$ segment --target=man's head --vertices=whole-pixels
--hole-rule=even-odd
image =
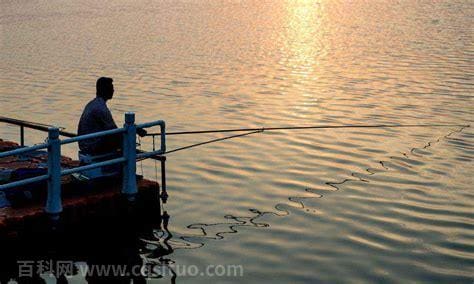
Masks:
[[[97,80],[96,85],[96,96],[102,98],[107,101],[113,97],[114,90],[113,83],[112,85],[113,79],[111,78],[105,77],[101,77]]]

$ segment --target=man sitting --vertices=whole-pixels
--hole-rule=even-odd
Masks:
[[[78,135],[83,135],[117,128],[111,113],[106,104],[108,100],[112,99],[114,93],[113,78],[102,77],[97,80],[96,87],[96,97],[87,104],[81,116],[78,127]],[[79,141],[79,148],[82,154],[94,155],[93,156],[116,152],[122,148],[122,134],[116,134],[114,135],[108,135]],[[146,131],[142,129],[137,129],[137,133],[141,136],[145,135]]]

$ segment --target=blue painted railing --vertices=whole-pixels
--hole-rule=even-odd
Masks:
[[[47,149],[48,153],[48,170],[47,174],[8,183],[0,185],[0,191],[41,181],[47,180],[48,186],[47,198],[45,210],[49,214],[56,215],[62,212],[61,187],[61,176],[67,175],[92,169],[122,163],[123,178],[122,193],[126,195],[129,199],[133,199],[137,192],[136,173],[136,158],[141,159],[164,154],[166,150],[166,141],[165,122],[161,120],[135,125],[135,114],[128,111],[125,115],[125,120],[124,127],[74,137],[61,140],[59,138],[60,130],[55,127],[48,128],[48,138],[45,143],[0,153],[0,158],[11,156],[18,155],[43,149]],[[122,157],[116,158],[74,168],[62,170],[60,165],[61,153],[61,145],[69,144],[83,140],[105,136],[119,133],[123,133]],[[137,155],[136,148],[136,132],[138,127],[140,129],[147,128],[160,125],[161,135],[161,145],[159,150],[148,152],[142,152]]]

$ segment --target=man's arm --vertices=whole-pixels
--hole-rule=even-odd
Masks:
[[[106,130],[118,128],[115,122],[109,109],[105,108],[100,112],[99,119],[101,124],[103,125],[104,129],[108,129]]]
[[[141,128],[137,128],[137,134],[141,137],[143,137],[147,135],[147,131],[145,129]]]
[[[113,119],[112,115],[109,109],[105,109],[103,114],[101,116],[101,121],[104,126],[105,129],[113,129],[118,128],[116,124]],[[147,133],[147,131],[142,128],[137,128],[137,134],[142,137],[146,135]]]
[[[115,122],[109,109],[107,108],[102,108],[97,114],[97,118],[100,124],[104,130],[107,130],[114,129],[118,128]],[[105,147],[110,151],[114,151],[120,149],[122,146],[122,134],[115,134],[113,135],[108,135],[103,137],[102,139],[105,144],[104,148]]]

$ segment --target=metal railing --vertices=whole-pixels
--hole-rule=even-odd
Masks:
[[[6,123],[19,126],[20,130],[20,144],[21,146],[25,146],[25,133],[24,128],[28,128],[40,131],[47,132],[48,132],[49,127],[50,128],[55,126],[45,124],[27,121],[1,116],[0,117],[0,122]],[[59,134],[62,136],[69,137],[73,137],[77,136],[76,134],[64,131],[59,126]]]
[[[136,158],[142,159],[164,154],[166,150],[166,141],[165,122],[161,120],[135,125],[135,114],[128,111],[125,115],[125,120],[124,127],[73,137],[62,140],[59,139],[59,135],[63,133],[56,127],[47,127],[48,137],[45,143],[41,144],[0,153],[0,158],[22,154],[42,149],[47,149],[48,153],[47,164],[47,174],[8,183],[0,185],[0,191],[41,181],[47,180],[47,197],[45,211],[50,214],[56,215],[62,212],[61,187],[61,176],[80,172],[96,168],[122,163],[122,175],[123,183],[121,192],[132,200],[137,192],[136,173]],[[119,133],[123,133],[122,157],[116,158],[78,167],[62,170],[60,162],[61,156],[61,145],[68,144],[92,138],[95,138]],[[161,137],[161,145],[159,150],[148,152],[140,152],[137,156],[136,147],[136,132],[137,128],[147,128],[160,125]],[[40,130],[45,129],[33,128]]]

